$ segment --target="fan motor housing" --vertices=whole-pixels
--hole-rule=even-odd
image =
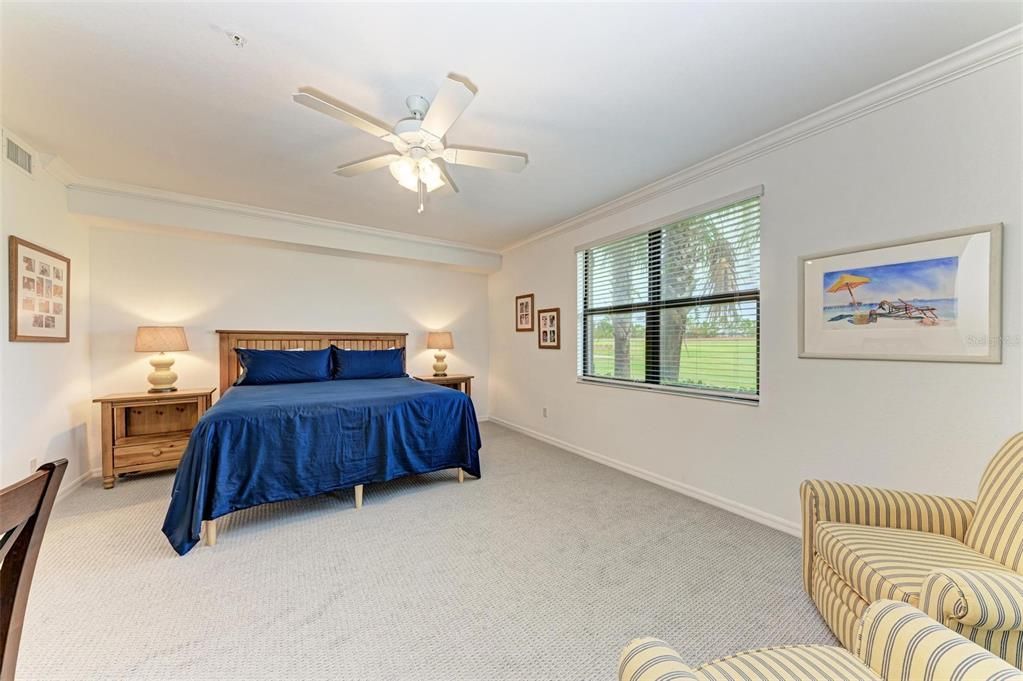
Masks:
[[[420,120],[425,117],[431,103],[424,97],[419,95],[412,95],[406,98],[405,103],[413,118]]]
[[[421,119],[411,118],[403,118],[396,123],[393,129],[395,134],[404,138],[409,134],[419,135],[422,122]]]

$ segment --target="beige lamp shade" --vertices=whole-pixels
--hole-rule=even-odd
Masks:
[[[166,352],[185,351],[189,350],[184,328],[179,326],[140,326],[137,330],[135,352]]]
[[[453,349],[453,340],[451,332],[445,331],[438,332],[428,332],[427,347],[430,349],[444,350]]]

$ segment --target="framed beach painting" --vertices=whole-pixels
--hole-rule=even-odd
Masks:
[[[534,295],[533,293],[516,296],[515,300],[516,320],[516,324],[515,328],[517,332],[532,332],[534,329]]]
[[[1002,224],[994,224],[859,248],[799,258],[800,296],[800,324],[799,357],[826,358],[999,363],[1001,359],[1001,258]]]
[[[40,246],[31,243],[12,235],[9,239],[9,341],[52,342],[68,342],[70,325],[70,259]]]

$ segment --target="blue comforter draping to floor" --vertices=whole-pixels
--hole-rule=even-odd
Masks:
[[[337,489],[449,468],[461,468],[475,477],[480,477],[479,452],[481,441],[472,400],[462,392],[404,377],[366,380],[338,380],[315,383],[232,387],[201,419],[193,431],[176,476],[163,530],[174,549],[183,556],[198,542],[202,521],[261,504],[316,495]]]

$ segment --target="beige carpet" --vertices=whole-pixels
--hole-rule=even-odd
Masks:
[[[355,512],[351,491],[240,512],[223,521],[218,545],[177,558],[160,531],[172,477],[166,473],[123,480],[111,491],[92,480],[57,506],[47,535],[30,602],[18,679],[200,679],[469,680],[612,679],[619,648],[633,636],[654,635],[672,642],[693,662],[748,648],[789,643],[834,643],[801,586],[798,540],[492,424],[483,424],[482,480],[457,484],[453,471],[367,488],[364,509]]]

